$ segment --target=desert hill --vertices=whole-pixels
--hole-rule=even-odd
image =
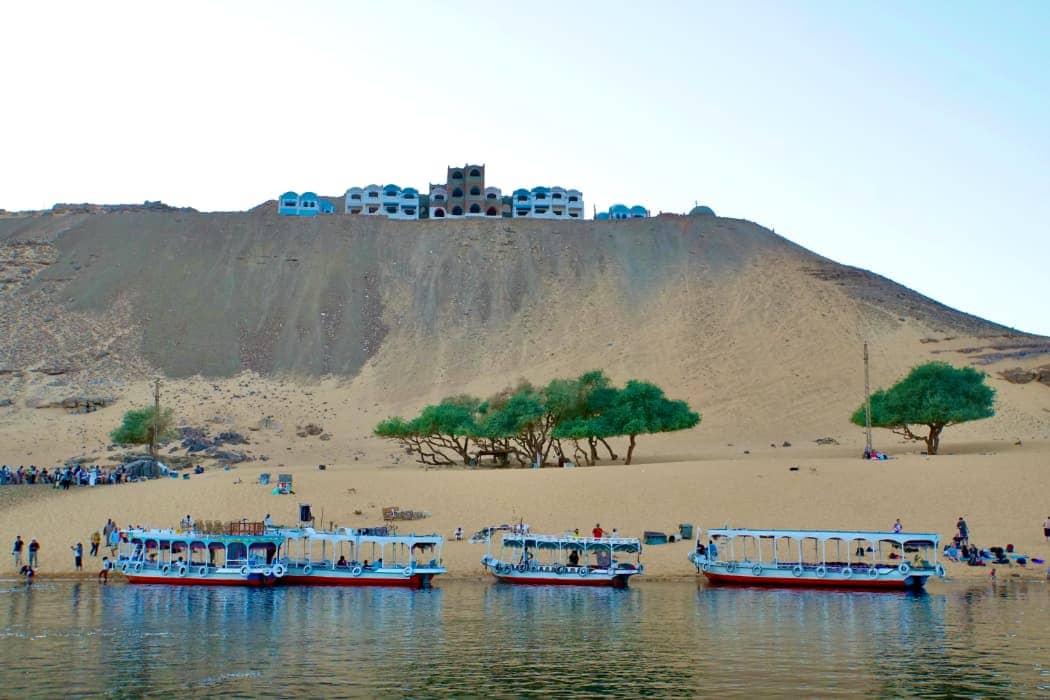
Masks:
[[[740,439],[851,433],[845,417],[862,398],[861,344],[871,342],[873,386],[888,385],[916,362],[932,359],[978,364],[991,373],[1018,366],[1027,372],[1046,363],[1050,343],[943,306],[876,274],[836,264],[746,220],[665,215],[630,222],[486,220],[404,222],[340,216],[305,219],[278,216],[271,210],[209,214],[159,207],[129,207],[101,211],[80,206],[34,215],[0,217],[0,396],[13,404],[0,410],[0,431],[35,431],[34,410],[52,412],[48,430],[63,430],[59,412],[98,403],[144,401],[148,377],[162,373],[187,422],[225,414],[243,422],[274,414],[290,425],[316,418],[347,425],[316,456],[336,460],[380,418],[462,390],[483,395],[523,377],[539,382],[600,367],[618,381],[647,377],[700,409],[706,417],[697,435],[716,445]],[[986,438],[1049,437],[1050,388],[1037,381],[1022,386],[994,377],[1000,396],[1000,416],[973,429]],[[95,450],[119,417],[119,407],[85,415],[77,429],[85,451]],[[317,381],[334,392],[322,410],[304,391]]]

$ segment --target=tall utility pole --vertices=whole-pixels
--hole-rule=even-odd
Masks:
[[[160,399],[160,379],[155,377],[154,384],[154,408],[153,429],[151,434],[150,447],[151,460],[154,464],[156,461],[157,436],[159,423]]]
[[[869,366],[868,344],[865,340],[863,355],[864,362],[865,402],[866,449],[866,453],[870,454],[872,450],[871,414],[870,395]]]

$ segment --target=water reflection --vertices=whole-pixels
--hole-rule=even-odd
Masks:
[[[627,696],[766,695],[916,696],[921,697],[1046,695],[1048,589],[1044,584],[948,588],[926,594],[771,590],[649,584],[622,591],[520,587],[451,582],[432,590],[179,588],[175,587],[0,582],[0,636],[8,663],[0,668],[0,684],[6,696],[103,695],[126,697],[179,694],[257,697],[282,696]]]

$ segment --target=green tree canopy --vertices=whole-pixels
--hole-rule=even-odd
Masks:
[[[906,377],[888,389],[880,389],[870,396],[873,427],[886,428],[911,440],[924,440],[929,455],[937,455],[941,432],[947,426],[994,416],[993,406],[995,391],[984,383],[986,375],[970,367],[958,368],[943,362],[931,362],[914,367]],[[865,412],[863,404],[851,417],[851,423],[865,426]],[[921,424],[929,428],[926,435],[918,435],[910,428]]]
[[[645,382],[631,381],[622,389],[614,387],[602,371],[591,371],[572,379],[553,379],[542,389],[524,381],[483,401],[467,396],[453,397],[423,408],[419,416],[411,420],[395,417],[380,422],[373,431],[377,436],[400,441],[425,464],[453,465],[452,451],[467,465],[475,455],[471,451],[515,458],[522,465],[530,463],[547,464],[552,454],[566,459],[562,440],[573,440],[576,458],[582,457],[589,465],[598,461],[597,445],[605,445],[611,459],[618,459],[607,438],[627,435],[630,444],[625,462],[630,463],[638,435],[692,428],[700,422],[700,415],[690,410],[685,402],[668,400],[660,388]],[[579,444],[584,440],[589,451]]]
[[[689,429],[699,424],[702,419],[699,413],[692,411],[686,402],[666,398],[662,389],[651,383],[631,379],[623,389],[610,391],[605,386],[594,392],[593,398],[596,404],[591,414],[559,425],[554,435],[577,439],[591,435],[599,439],[617,436],[627,436],[629,440],[625,464],[631,463],[638,435]]]
[[[110,438],[113,442],[121,444],[147,444],[152,446],[164,440],[173,438],[175,434],[174,427],[174,416],[172,408],[162,408],[155,423],[155,407],[146,408],[129,410],[124,414],[121,425],[110,433]],[[153,433],[155,424],[157,429],[156,440]]]

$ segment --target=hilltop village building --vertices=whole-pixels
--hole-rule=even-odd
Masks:
[[[351,187],[346,191],[344,212],[348,214],[372,216],[385,216],[392,219],[405,220],[412,220],[420,218],[420,195],[415,188],[407,187],[403,189],[393,184],[381,186],[373,184],[363,188]]]
[[[502,193],[498,187],[485,187],[485,166],[468,164],[462,167],[449,167],[445,184],[431,184],[429,190],[429,218],[499,217],[504,215]]]
[[[334,205],[326,200],[321,198],[315,192],[305,192],[300,195],[295,192],[290,191],[281,195],[278,201],[278,212],[283,215],[298,216],[316,216],[320,214],[332,214],[335,210]]]
[[[600,212],[595,215],[595,220],[627,220],[635,218],[648,218],[650,215],[649,211],[642,205],[636,205],[631,207],[621,204],[613,204],[607,212]]]
[[[343,211],[346,215],[381,216],[397,220],[484,218],[528,218],[562,220],[584,220],[583,193],[577,189],[541,186],[515,189],[510,196],[503,196],[500,188],[485,185],[485,164],[467,164],[461,167],[449,166],[445,183],[430,184],[428,195],[423,195],[415,188],[390,184],[348,188],[345,193]],[[336,205],[312,192],[297,193],[290,191],[281,195],[278,201],[278,214],[293,216],[312,216],[335,213]],[[650,210],[639,204],[630,207],[616,203],[606,211],[595,213],[594,219],[619,221],[651,217]],[[711,207],[697,204],[688,214],[694,216],[716,216]]]

